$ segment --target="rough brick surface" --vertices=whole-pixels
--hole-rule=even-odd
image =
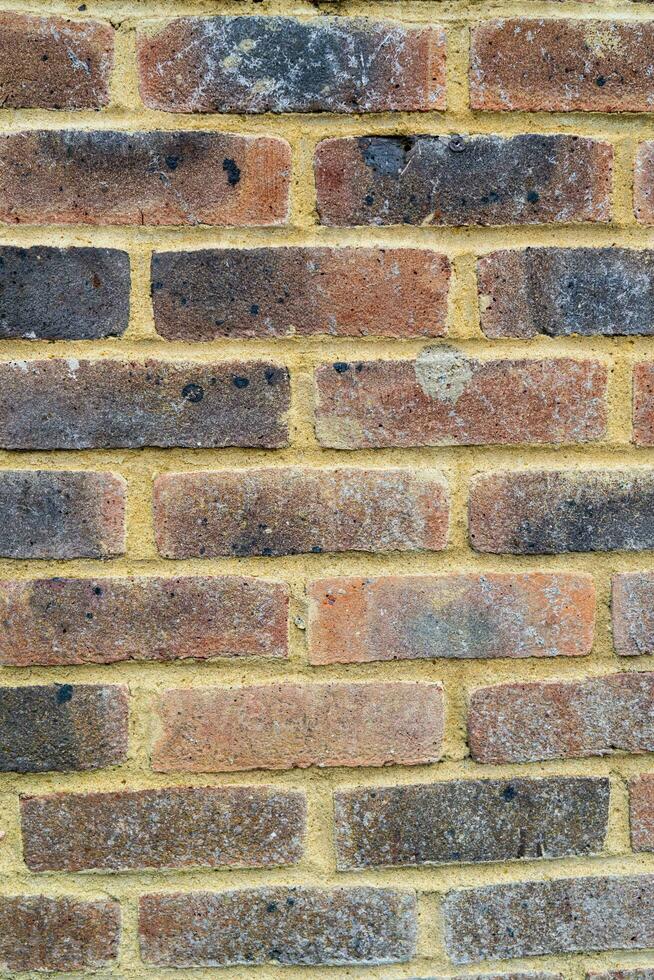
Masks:
[[[206,659],[217,657],[285,657],[287,652],[288,587],[281,583],[233,577],[205,577],[188,576],[175,578],[145,577],[134,578],[40,579],[25,581],[0,581],[0,663],[15,666],[111,663],[126,660],[172,660],[181,658]]]
[[[192,363],[148,360],[144,362],[107,360],[92,361],[69,358],[34,361],[13,361],[0,365],[0,447],[15,449],[71,449],[156,446],[198,448],[233,446],[278,448],[288,443],[286,416],[290,401],[289,379],[287,369],[267,362]]]
[[[549,779],[471,780],[417,785],[338,791],[335,796],[337,866],[342,870],[384,866],[416,866],[441,863],[507,861],[534,858],[549,858],[595,853],[602,850],[607,827],[609,796],[608,779],[554,777]]]
[[[636,219],[640,222],[647,225],[654,223],[654,142],[644,142],[639,145],[636,153],[634,169],[634,208]]]
[[[610,216],[610,190],[612,151],[608,144],[574,136],[525,134],[506,139],[496,135],[471,137],[451,136],[355,137],[328,139],[318,145],[315,161],[318,210],[323,225],[512,225],[607,221]]]
[[[286,769],[312,766],[357,766],[410,765],[435,761],[439,758],[443,731],[443,694],[439,684],[393,683],[361,683],[298,684],[286,683],[236,688],[169,690],[162,697],[160,708],[161,734],[153,750],[153,768],[162,771],[220,772],[256,769]]]
[[[543,573],[506,574],[493,572],[484,574],[457,574],[446,576],[387,576],[379,578],[337,578],[314,581],[308,588],[310,661],[314,664],[440,658],[466,659],[516,657],[582,656],[589,653],[593,642],[595,615],[595,590],[589,574]]]
[[[320,248],[278,247],[273,248],[201,250],[155,253],[152,260],[152,295],[157,333],[171,340],[205,341],[223,337],[273,337],[326,335],[343,336],[436,337],[445,335],[450,266],[446,257],[431,250],[403,248]]]
[[[155,480],[154,511],[158,550],[166,558],[263,555],[270,556],[311,552],[440,550],[446,546],[448,523],[448,498],[444,481],[438,474],[421,472],[418,477],[407,470],[382,470],[273,468],[266,470],[248,470],[207,473],[168,474]]]
[[[468,736],[471,754],[477,762],[496,764],[563,758],[578,758],[611,754],[614,750],[638,753],[654,751],[654,672],[612,674],[570,682],[562,681],[506,684],[477,690],[471,694],[468,711]]]
[[[612,620],[614,648],[619,655],[642,655],[654,652],[654,575],[649,572],[625,572],[614,576],[612,582]]]
[[[632,848],[636,851],[654,851],[654,775],[650,774],[634,778],[629,785],[630,818],[631,838]]]
[[[125,760],[127,749],[128,693],[125,686],[56,684],[48,686],[0,687],[0,771],[31,772],[91,770],[119,764]]]
[[[596,470],[499,472],[473,479],[470,491],[469,526],[472,545],[477,551],[498,553],[539,554],[620,550],[635,551],[654,548],[654,472],[646,469],[597,471]]]
[[[634,366],[633,375],[633,439],[636,445],[651,447],[654,443],[654,363],[639,363]]]
[[[148,868],[222,867],[265,867],[297,863],[302,855],[306,805],[303,794],[278,792],[265,788],[191,787],[105,793],[69,794],[21,798],[21,813],[24,860],[31,871],[77,871],[85,869],[114,870]]]
[[[247,16],[239,17],[179,18],[152,35],[141,35],[138,45],[141,96],[147,107],[174,112],[373,112],[441,109],[445,107],[445,32],[438,27],[412,28],[398,24],[343,17],[302,21],[287,17]]]
[[[645,967],[642,968],[610,970],[605,972],[590,972],[586,974],[587,980],[654,980],[654,967],[650,968]]]
[[[85,901],[69,897],[52,898],[45,895],[5,896],[0,898],[0,964],[11,973],[25,971],[74,971],[103,967],[116,960],[118,955],[121,924],[120,906],[116,901]]]
[[[654,335],[654,251],[613,248],[529,248],[522,250],[501,250],[482,258],[478,264],[479,301],[482,331],[488,338],[513,337],[528,339],[542,333],[554,337],[580,334],[584,336],[605,335]]]
[[[579,877],[552,881],[494,885],[452,893],[445,898],[444,907],[446,951],[455,964],[488,959],[499,959],[556,953],[645,948],[654,945],[654,921],[649,913],[654,897],[654,875],[641,875],[628,877]]]
[[[415,446],[585,442],[601,438],[606,428],[607,369],[601,362],[571,359],[478,361],[452,348],[426,348],[415,361],[374,361],[321,365],[316,372],[316,435],[322,446],[344,449]]]
[[[45,130],[0,135],[0,222],[41,224],[58,223],[124,225],[272,225],[284,223],[287,213],[290,164],[290,150],[286,141],[266,136],[254,137],[212,132],[184,132],[50,131]]]
[[[79,557],[104,558],[125,552],[125,507],[126,485],[122,477],[108,473],[24,470],[20,471],[0,471],[0,512],[3,516],[0,532],[0,556],[14,558],[52,558],[65,559]]]
[[[148,965],[178,967],[223,966],[244,964],[249,967],[270,962],[288,965],[380,964],[406,961],[415,953],[417,931],[415,898],[412,893],[362,887],[332,890],[276,887],[214,893],[144,895],[140,903],[139,927],[142,957]]]

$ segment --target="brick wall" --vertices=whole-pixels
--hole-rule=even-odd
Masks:
[[[654,19],[654,7],[629,0],[345,0],[1,0],[0,30],[0,977],[47,971],[122,979],[231,977],[399,980],[466,975],[540,980],[653,980],[654,966]]]

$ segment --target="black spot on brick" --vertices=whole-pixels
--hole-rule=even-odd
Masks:
[[[195,403],[202,401],[204,394],[204,390],[198,383],[188,383],[182,390],[182,396],[190,402]]]
[[[223,161],[223,169],[227,174],[228,182],[232,187],[239,183],[241,174],[240,168],[239,168],[234,160],[230,158],[225,158]]]
[[[242,389],[246,388],[249,384],[249,379],[241,376],[233,376],[233,383],[238,389]]]
[[[73,687],[69,684],[62,684],[57,687],[56,699],[58,704],[62,704],[71,701],[73,694]]]
[[[335,362],[333,365],[334,370],[340,374],[347,372],[351,366],[346,362]]]

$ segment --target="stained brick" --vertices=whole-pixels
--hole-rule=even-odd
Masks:
[[[633,440],[636,445],[651,447],[654,443],[654,363],[639,363],[634,366],[633,373]]]
[[[620,655],[642,655],[654,652],[654,574],[649,572],[633,572],[614,575],[612,582],[612,615],[613,637],[616,652]]]
[[[654,967],[643,967],[645,968],[623,969],[611,970],[604,972],[590,972],[586,974],[586,980],[654,980]]]
[[[654,851],[654,775],[648,774],[633,778],[629,785],[630,817],[631,837],[632,848],[636,851]]]

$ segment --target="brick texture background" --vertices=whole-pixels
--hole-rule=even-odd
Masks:
[[[0,0],[0,977],[87,976],[101,980],[306,980],[654,980],[654,6],[627,0]]]

